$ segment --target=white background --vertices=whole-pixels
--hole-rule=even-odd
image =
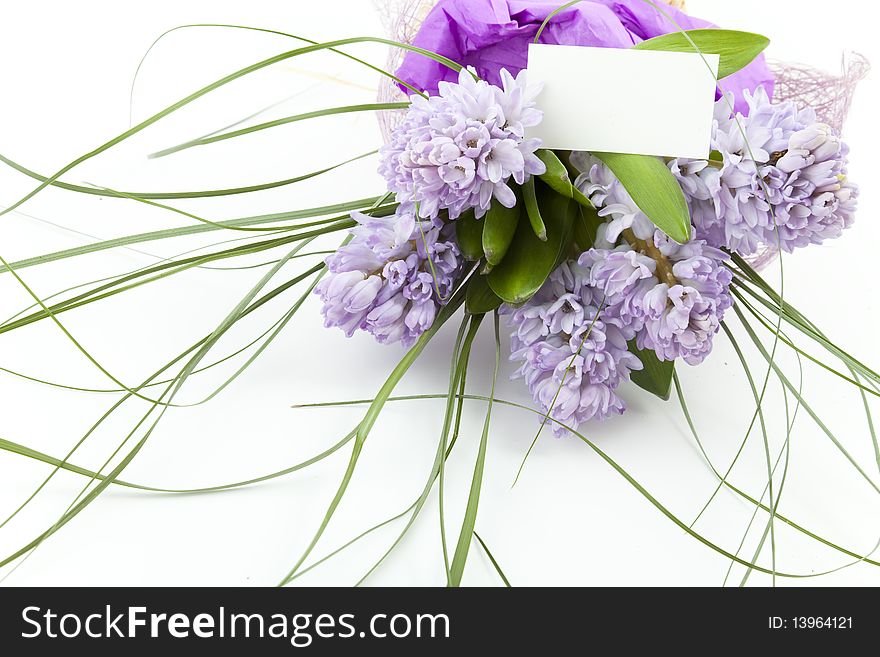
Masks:
[[[12,3],[0,22],[0,153],[46,174],[129,127],[129,85],[142,54],[162,31],[184,23],[215,22],[267,27],[319,39],[385,33],[371,3],[356,0],[323,3],[219,0],[138,4],[91,0],[84,2]],[[493,421],[477,528],[515,585],[721,585],[730,562],[680,530],[582,442],[542,435],[519,484],[511,490],[514,474],[537,428],[534,415],[499,407]],[[46,543],[4,581],[13,585],[273,585],[294,564],[317,528],[349,458],[347,448],[321,464],[268,484],[215,495],[154,495],[113,488]],[[293,410],[292,404],[373,396],[403,351],[323,329],[314,298],[256,364],[210,405],[170,411],[123,478],[143,484],[177,488],[211,486],[280,470],[320,452],[352,429],[363,409]],[[68,181],[136,191],[221,188],[291,177],[372,149],[381,141],[374,118],[367,114],[318,120],[148,162],[145,154],[224,126],[293,95],[269,117],[374,99],[377,77],[326,53],[286,62],[225,88],[66,176]],[[864,189],[858,223],[842,240],[785,258],[786,295],[842,346],[876,368],[878,203],[876,177],[878,80],[875,74],[859,90],[846,134],[853,146],[851,175]],[[68,329],[112,374],[133,385],[215,326],[264,272],[256,269],[234,272],[196,270],[60,317]],[[318,557],[410,505],[424,485],[438,439],[441,402],[389,404],[369,440],[348,494],[315,553]],[[584,432],[676,515],[690,524],[717,483],[688,434],[679,406],[627,388],[628,415]],[[791,464],[779,511],[807,528],[862,555],[875,547],[880,531],[878,496],[802,411],[792,434]],[[857,50],[880,62],[870,2],[691,0],[690,11],[727,27],[759,31],[772,38],[771,56],[837,69],[843,50]],[[0,254],[9,261],[87,243],[102,238],[182,225],[190,221],[128,200],[101,199],[52,190],[0,219]],[[230,71],[292,47],[284,37],[208,29],[177,32],[159,44],[145,64],[134,93],[133,118],[140,119]],[[115,399],[110,396],[53,389],[0,373],[0,437],[61,457]],[[699,369],[681,367],[683,386],[711,458],[724,470],[741,442],[754,407],[740,364],[722,336],[711,359]],[[375,195],[382,187],[371,161],[349,166],[336,175],[259,195],[177,205],[213,220],[300,208]],[[0,337],[0,366],[69,385],[113,387],[48,321]],[[804,395],[874,481],[880,480],[857,390],[812,367],[805,368]],[[211,241],[239,236],[140,245],[151,256],[125,249],[20,271],[23,278],[40,295],[141,266]],[[439,585],[444,583],[435,495],[411,533],[368,584]],[[86,482],[75,474],[60,474],[0,534],[0,553],[7,556],[53,524]],[[446,504],[449,537],[454,546],[485,408],[472,403],[449,467]],[[399,527],[383,530],[300,580],[303,584],[354,584],[393,540]],[[838,568],[852,560],[777,524],[777,568],[788,573],[810,574]],[[736,551],[752,513],[747,504],[723,491],[695,530],[730,551]],[[0,452],[0,519],[12,513],[51,470],[46,465]],[[402,383],[403,393],[443,392],[455,327],[450,323]],[[97,468],[130,430],[143,408],[132,404],[87,441],[72,462]],[[767,477],[761,433],[754,432],[731,481],[758,496]],[[218,356],[240,347],[271,325],[297,296],[288,293],[220,342]],[[880,569],[858,565],[818,579],[777,579],[779,585],[880,585]],[[473,394],[488,392],[494,344],[488,324],[479,337],[468,383]],[[766,414],[774,455],[785,440],[779,383],[770,381]],[[0,311],[4,319],[31,302],[18,284],[6,273],[0,276]],[[483,553],[474,547],[465,572],[466,585],[492,585],[498,581]],[[31,189],[33,181],[0,167],[0,202],[7,205]],[[179,401],[196,402],[233,371],[227,367],[193,379]],[[497,396],[529,405],[522,383],[507,381],[513,367],[505,362]],[[760,386],[766,370],[755,350],[746,349]],[[385,55],[378,46],[353,49],[381,65]],[[750,559],[761,530],[755,527],[742,554]],[[786,354],[781,361],[796,381],[797,363]],[[770,585],[770,577],[754,574],[750,585]],[[303,261],[284,269],[291,276],[306,267]],[[729,583],[738,584],[743,570],[737,566]],[[769,544],[759,562],[770,565]]]

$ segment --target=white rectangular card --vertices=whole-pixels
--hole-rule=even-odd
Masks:
[[[528,131],[527,136],[541,138],[545,148],[692,158],[707,158],[709,154],[719,56],[655,51],[537,44],[529,47],[528,82],[544,84],[537,104],[544,113],[542,124]]]

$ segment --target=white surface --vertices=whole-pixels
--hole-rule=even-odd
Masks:
[[[40,172],[50,172],[129,127],[129,83],[142,54],[161,31],[186,22],[220,22],[263,26],[320,38],[381,33],[379,20],[364,0],[323,3],[207,0],[134,4],[95,0],[79,3],[15,3],[5,8],[0,34],[3,101],[0,105],[0,152]],[[721,585],[729,562],[677,528],[580,441],[542,436],[516,489],[510,485],[537,426],[532,415],[500,407],[494,417],[477,527],[515,585]],[[216,495],[175,497],[111,489],[4,580],[6,585],[275,584],[312,538],[348,460],[347,448],[316,466],[268,484]],[[294,410],[292,403],[373,396],[403,351],[323,329],[314,298],[257,363],[210,404],[170,411],[124,475],[130,481],[164,487],[200,487],[253,477],[298,463],[347,434],[364,409]],[[268,116],[280,116],[332,105],[371,101],[378,78],[327,53],[272,67],[206,98],[65,177],[120,189],[216,188],[284,178],[372,149],[380,140],[373,116],[353,115],[300,124],[159,160],[146,160],[145,154],[231,123],[280,100],[297,95]],[[785,259],[786,295],[840,344],[877,368],[877,215],[878,83],[876,74],[860,88],[846,134],[853,146],[851,175],[864,189],[858,224],[838,241]],[[257,269],[234,272],[197,270],[61,316],[66,327],[105,367],[131,385],[212,329],[264,273]],[[439,402],[390,404],[366,445],[353,483],[315,554],[321,556],[363,530],[405,509],[422,488],[433,457],[443,408]],[[628,388],[629,414],[615,421],[585,428],[588,436],[668,508],[689,524],[717,484],[695,447],[678,408]],[[879,498],[802,411],[792,434],[792,457],[780,510],[807,528],[855,551],[871,551],[880,535]],[[880,61],[871,4],[852,0],[827,2],[692,0],[691,11],[728,27],[763,32],[772,38],[771,55],[835,68],[847,47]],[[136,203],[48,191],[0,222],[0,254],[10,260],[88,243],[89,239],[43,222],[49,221],[102,238],[185,224],[189,221]],[[142,118],[232,70],[290,48],[289,40],[271,35],[205,29],[176,32],[159,44],[145,64],[134,97],[134,119]],[[113,401],[112,397],[51,389],[0,373],[0,436],[58,456],[66,453]],[[705,366],[680,369],[684,389],[711,458],[724,468],[737,450],[753,412],[750,392],[730,344],[722,338]],[[373,162],[361,162],[332,176],[258,195],[178,205],[212,220],[292,209],[375,194],[382,188]],[[0,337],[0,366],[64,383],[112,388],[52,324],[45,322]],[[859,396],[850,386],[806,364],[804,395],[875,482],[879,479]],[[435,495],[407,539],[368,583],[417,585],[443,582]],[[22,278],[40,295],[156,261],[147,255],[125,249],[21,271]],[[60,474],[0,534],[3,556],[22,546],[53,523],[85,484],[77,475]],[[456,537],[485,408],[469,404],[459,444],[450,462],[446,489],[449,535]],[[778,569],[809,574],[834,569],[850,560],[778,524]],[[300,580],[312,584],[352,584],[375,561],[396,535],[387,529]],[[724,492],[695,529],[725,548],[735,551],[751,516],[750,507]],[[42,464],[0,452],[0,517],[10,514],[50,471]],[[444,391],[455,326],[448,326],[399,387],[403,393]],[[99,468],[146,410],[143,404],[127,406],[80,448],[73,462]],[[280,317],[297,296],[289,293],[257,313],[218,346],[218,357],[244,345]],[[762,438],[755,432],[731,480],[758,496],[767,477]],[[861,565],[814,580],[777,580],[780,585],[878,585],[880,569]],[[478,339],[468,386],[475,395],[488,392],[493,343],[488,325]],[[770,379],[766,417],[774,454],[785,440],[779,384]],[[179,401],[197,402],[235,370],[227,365],[192,380]],[[31,303],[15,280],[0,275],[0,305],[4,318]],[[31,181],[0,167],[0,200],[7,204],[32,189]],[[476,586],[498,582],[486,559],[474,549],[464,581]],[[220,238],[140,245],[143,251],[166,257]],[[506,381],[513,368],[505,364],[497,395],[528,405],[522,383]],[[381,64],[385,55],[379,46],[351,49]],[[766,371],[754,349],[746,349],[760,385]],[[742,553],[750,558],[761,531],[752,531]],[[787,353],[780,360],[796,380],[797,364]],[[769,576],[753,575],[749,584],[769,585]],[[305,265],[289,265],[283,274],[293,276]]]
[[[529,130],[527,136],[540,138],[545,148],[694,158],[707,158],[709,154],[719,56],[681,53],[533,44],[529,48],[528,82],[544,86],[537,102],[545,115],[541,124]]]

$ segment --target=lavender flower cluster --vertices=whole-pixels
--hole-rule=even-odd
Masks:
[[[591,282],[605,293],[609,313],[628,323],[636,333],[639,348],[654,350],[661,360],[683,359],[690,364],[700,364],[711,351],[713,336],[718,332],[723,314],[732,304],[728,291],[732,276],[724,264],[729,256],[703,239],[694,239],[683,245],[678,244],[656,229],[622,185],[599,159],[583,153],[572,155],[572,163],[583,172],[574,182],[591,200],[608,221],[600,227],[595,242],[596,248],[582,256],[581,261],[592,268]]]
[[[729,98],[717,102],[711,147],[721,155],[721,162],[693,161],[672,161],[671,166],[688,198],[697,235],[712,245],[750,256],[764,245],[778,247],[787,252],[838,237],[854,220],[859,189],[847,179],[848,146],[826,125],[818,122],[813,109],[800,109],[792,102],[773,104],[760,86],[754,94],[746,93],[749,115],[731,114]]]
[[[401,205],[396,214],[388,217],[373,217],[358,213],[353,215],[359,224],[351,230],[352,240],[326,259],[329,273],[315,288],[324,304],[325,327],[340,327],[349,338],[359,329],[368,331],[381,343],[401,342],[405,346],[409,346],[432,325],[439,309],[452,293],[462,266],[459,249],[454,239],[452,226],[438,227],[417,219],[411,208]]]
[[[515,376],[524,378],[536,402],[560,424],[554,424],[554,432],[562,436],[566,431],[562,425],[573,428],[591,419],[604,419],[624,412],[626,403],[615,393],[620,384],[629,379],[630,371],[642,369],[642,362],[627,349],[627,341],[634,336],[629,326],[604,310],[602,294],[590,281],[590,269],[575,261],[567,261],[554,272],[536,296],[526,305],[517,309],[505,308],[513,332],[511,338],[511,360],[521,363]]]
[[[699,239],[680,246],[655,228],[649,243],[638,239],[614,249],[592,249],[555,271],[538,295],[521,308],[507,310],[512,331],[512,360],[521,364],[515,376],[524,378],[536,402],[555,419],[572,428],[588,420],[603,420],[626,409],[616,390],[632,371],[642,370],[642,362],[628,350],[628,342],[634,339],[640,349],[653,350],[661,361],[683,360],[692,365],[700,364],[708,356],[726,310],[733,304],[728,290],[733,274],[722,265],[727,256]],[[557,425],[559,435],[566,431]]]
[[[661,361],[671,361],[681,359],[692,366],[702,363],[712,350],[713,338],[719,332],[724,313],[733,305],[729,290],[733,275],[723,264],[727,257],[722,251],[709,246],[703,240],[693,240],[683,245],[678,244],[657,230],[651,241],[625,245],[613,250],[594,249],[581,256],[580,263],[591,267],[590,283],[605,295],[609,315],[626,324],[636,334],[637,346],[641,349],[653,350]]]
[[[661,361],[681,360],[697,366],[709,355],[725,314],[732,304],[729,288],[733,275],[724,265],[728,255],[699,238],[680,245],[655,228],[603,162],[585,153],[574,153],[570,162],[583,172],[574,183],[592,201],[606,221],[598,230],[594,248],[558,268],[538,295],[521,308],[509,310],[513,344],[511,359],[520,364],[517,376],[524,378],[536,402],[555,419],[573,428],[588,420],[603,420],[626,409],[616,390],[631,372],[642,369],[641,361],[627,349],[633,339],[638,349],[654,351]]]
[[[432,325],[439,307],[452,291],[463,265],[454,235],[454,226],[439,215],[444,210],[451,222],[472,208],[478,217],[485,215],[494,199],[508,207],[514,207],[517,197],[507,184],[511,178],[518,184],[547,170],[535,153],[541,141],[524,138],[525,130],[540,123],[543,114],[534,107],[537,90],[526,87],[525,72],[515,77],[501,70],[502,88],[477,79],[473,70],[462,69],[458,84],[441,82],[438,96],[414,95],[406,117],[381,151],[380,173],[386,178],[389,190],[395,193],[401,209],[394,218],[374,218],[356,213],[352,215],[360,225],[352,231],[353,240],[326,260],[330,274],[316,289],[324,304],[325,326],[342,328],[349,337],[360,328],[371,333],[382,343],[400,342],[407,347]]]
[[[522,364],[518,374],[526,379],[537,403],[575,425],[587,419],[603,419],[625,407],[614,391],[626,375],[585,379],[580,370],[566,382],[551,368],[568,347],[577,362],[598,356],[611,363],[607,371],[634,371],[628,352],[553,338],[556,302],[570,297],[573,286],[559,288],[559,280],[577,280],[578,295],[594,304],[592,313],[574,312],[574,322],[582,332],[585,323],[595,322],[603,336],[607,326],[664,361],[682,360],[696,366],[708,357],[726,311],[733,305],[729,289],[733,274],[723,265],[729,256],[721,248],[747,256],[771,245],[788,252],[838,236],[853,223],[859,189],[847,179],[847,146],[809,109],[799,109],[792,103],[773,104],[763,88],[746,95],[748,115],[730,113],[731,98],[723,98],[717,103],[711,144],[718,160],[672,160],[668,165],[680,183],[690,207],[695,237],[680,246],[657,230],[605,164],[587,153],[574,153],[570,161],[581,173],[574,183],[593,202],[606,222],[598,229],[594,248],[581,256],[576,264],[566,264],[541,295],[511,315],[516,347],[512,358]],[[591,405],[588,400],[607,399],[605,405]],[[560,409],[553,403],[558,390]],[[594,389],[602,385],[602,396]],[[574,403],[583,397],[588,403]]]
[[[416,203],[420,217],[435,219],[445,209],[452,221],[468,210],[474,208],[479,218],[488,211],[493,198],[507,207],[515,206],[516,196],[507,183],[510,178],[520,185],[530,176],[543,174],[547,168],[534,152],[540,147],[540,140],[524,138],[525,129],[540,124],[543,113],[536,109],[534,99],[539,90],[527,88],[524,71],[515,78],[505,70],[501,71],[502,88],[477,79],[472,69],[462,69],[458,84],[440,82],[438,96],[424,97],[416,94],[411,97],[412,103],[403,122],[393,133],[389,142],[381,150],[380,172],[386,179],[389,190],[396,193],[398,201]]]

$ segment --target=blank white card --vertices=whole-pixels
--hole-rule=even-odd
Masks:
[[[622,153],[703,159],[709,156],[719,55],[536,44],[529,47],[528,83],[544,85],[537,104],[544,113],[542,124],[529,130],[527,136],[540,138],[545,148],[551,149]]]

